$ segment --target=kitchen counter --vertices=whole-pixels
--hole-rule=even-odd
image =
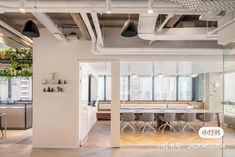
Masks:
[[[7,129],[27,129],[32,127],[32,103],[28,103],[19,102],[15,103],[1,103],[0,106],[0,113],[7,113]]]

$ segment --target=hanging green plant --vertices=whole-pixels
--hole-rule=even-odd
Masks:
[[[5,77],[8,79],[10,79],[13,77],[20,76],[27,77],[32,76],[32,51],[28,49],[14,49],[10,48],[8,49],[4,49],[0,50],[0,63],[3,64],[8,64],[9,66],[9,68],[0,69],[0,76]]]

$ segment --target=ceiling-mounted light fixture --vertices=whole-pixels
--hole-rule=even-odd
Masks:
[[[137,78],[138,78],[138,74],[137,73],[133,73],[129,76],[134,79]]]
[[[20,4],[20,6],[19,10],[21,13],[25,13],[25,0],[19,0]]]
[[[35,38],[33,37],[39,37],[40,35],[38,28],[35,23],[31,20],[30,20],[26,22],[21,33],[26,36],[29,37]]]
[[[197,74],[192,74],[190,76],[193,78],[195,78],[199,75]]]
[[[129,18],[124,24],[121,31],[121,36],[126,37],[132,37],[137,36],[138,33],[136,24],[132,21],[130,19],[130,15],[129,13]]]
[[[153,0],[148,0],[148,13],[151,14],[154,12],[153,7]]]
[[[112,13],[111,10],[111,0],[106,0],[106,13],[108,14]]]
[[[164,75],[163,73],[159,73],[158,75],[157,73],[157,77],[161,78],[165,76]]]

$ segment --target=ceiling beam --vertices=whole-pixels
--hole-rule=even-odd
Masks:
[[[76,25],[78,26],[81,33],[83,37],[87,40],[91,40],[91,38],[86,26],[80,14],[78,13],[71,13],[71,15]]]
[[[164,27],[171,18],[175,16],[175,14],[171,13],[172,14],[168,14],[166,18],[162,24],[158,27],[157,31],[160,32],[161,32]]]
[[[20,31],[21,31],[22,28],[21,28],[11,21],[13,20],[8,18],[4,15],[1,15],[0,18],[0,20],[6,23],[10,26],[14,28],[15,30]]]
[[[97,36],[97,38],[99,41],[102,47],[103,45],[104,47],[104,43],[102,34],[99,21],[97,14],[98,13],[91,13],[91,15],[95,28]]]
[[[167,28],[171,28],[175,27],[175,26],[180,20],[183,16],[184,15],[176,15],[170,19],[165,26]]]
[[[5,28],[1,27],[0,28],[0,43],[2,43],[12,48],[32,48],[32,43],[30,43],[27,41],[23,39],[17,35],[11,32]]]

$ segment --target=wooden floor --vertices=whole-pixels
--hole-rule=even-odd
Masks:
[[[180,144],[184,145],[191,144],[223,144],[231,146],[235,146],[235,129],[231,129],[224,126],[225,135],[223,139],[203,139],[199,137],[198,133],[196,133],[190,130],[186,130],[184,133],[180,132],[165,131],[164,133],[159,132],[155,133],[148,131],[143,134],[141,132],[137,132],[133,133],[131,130],[127,130],[122,133],[121,136],[120,142],[122,146],[135,146],[148,145],[169,144]],[[85,147],[110,147],[110,121],[98,121],[94,127],[92,129],[89,134],[86,143],[82,146]],[[216,123],[212,124],[210,125],[216,125]]]

